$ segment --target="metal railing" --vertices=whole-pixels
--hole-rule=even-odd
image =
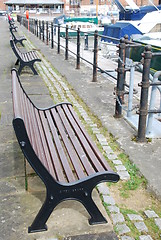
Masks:
[[[125,80],[127,71],[131,71],[131,77],[130,81],[132,81],[135,65],[127,66],[126,60],[129,56],[129,48],[138,47],[142,45],[129,41],[128,40],[128,36],[123,37],[125,38],[118,39],[98,34],[98,30],[93,34],[89,33],[93,38],[94,45],[93,46],[93,60],[92,62],[84,58],[80,53],[80,46],[81,32],[79,28],[75,30],[73,29],[71,30],[76,32],[76,51],[70,49],[69,44],[69,30],[70,28],[66,25],[65,30],[64,40],[62,43],[61,32],[61,28],[65,28],[59,24],[58,25],[51,22],[46,21],[42,21],[35,19],[29,19],[29,30],[45,43],[52,49],[57,47],[57,53],[60,54],[61,49],[64,49],[65,56],[65,60],[68,60],[70,54],[76,57],[76,68],[80,69],[81,60],[86,62],[92,66],[93,70],[93,74],[92,81],[97,83],[97,73],[99,69],[101,73],[104,73],[111,76],[110,71],[103,70],[99,67],[98,62],[99,38],[105,38],[117,41],[118,53],[118,59],[117,78],[113,77],[117,80],[117,85],[115,88],[116,101],[115,106],[115,112],[114,116],[117,118],[121,118],[123,116],[122,112],[124,103],[124,95],[128,93],[125,91],[125,87],[129,88],[128,92],[129,96],[128,100],[129,102],[128,111],[130,112],[134,109],[136,109],[132,107],[132,102],[133,94],[137,91],[132,87],[133,82],[132,82],[130,87],[126,84]],[[139,120],[137,138],[140,143],[146,141],[146,124],[148,113],[152,113],[161,112],[161,110],[157,111],[153,109],[148,110],[148,95],[149,87],[160,84],[161,86],[161,83],[157,81],[157,83],[150,83],[149,81],[150,65],[152,57],[157,55],[161,55],[160,53],[152,53],[151,48],[146,46],[143,55],[142,53],[143,63],[142,83],[138,85],[141,87],[141,91],[139,111],[136,112],[139,114]],[[28,22],[25,17],[17,16],[17,20],[27,28],[28,28]],[[87,33],[84,32],[85,38],[87,37]]]

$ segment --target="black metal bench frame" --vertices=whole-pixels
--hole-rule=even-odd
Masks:
[[[67,200],[76,200],[82,203],[91,217],[89,221],[90,224],[99,224],[106,223],[106,220],[92,199],[92,192],[96,185],[102,182],[117,182],[119,179],[119,175],[112,170],[98,149],[84,129],[81,123],[73,109],[71,103],[61,103],[48,108],[42,109],[36,107],[31,100],[23,88],[16,70],[12,68],[12,75],[13,105],[14,113],[13,126],[20,146],[25,157],[44,183],[46,187],[46,199],[35,219],[28,230],[29,233],[47,230],[46,222],[54,209],[60,202]],[[30,143],[33,141],[31,135],[34,134],[34,139],[36,138],[36,126],[38,125],[40,116],[42,123],[42,128],[44,129],[44,133],[48,136],[48,129],[45,122],[49,119],[53,122],[49,124],[56,125],[58,128],[52,136],[52,141],[58,141],[57,145],[60,140],[60,136],[57,138],[58,131],[61,135],[59,124],[64,124],[66,120],[61,119],[61,123],[56,122],[56,118],[51,120],[48,115],[55,111],[56,114],[61,114],[62,109],[69,109],[66,111],[68,122],[66,122],[66,129],[63,133],[67,135],[66,142],[63,146],[68,143],[68,139],[73,136],[74,140],[70,139],[75,145],[78,140],[80,144],[84,143],[84,155],[80,155],[83,159],[83,164],[90,164],[92,165],[87,167],[89,173],[84,174],[84,170],[83,173],[84,177],[77,176],[77,180],[72,180],[64,182],[57,179],[52,175],[51,170],[44,166],[44,160],[42,161],[35,151],[33,145],[36,143]],[[62,173],[56,162],[58,158],[55,156],[52,160],[55,167],[55,172],[62,174],[70,172],[73,174],[73,169],[64,169]],[[30,116],[26,112],[35,113],[29,121],[34,127],[28,134],[26,126],[28,125],[27,120]],[[68,130],[68,125],[72,124],[73,118],[75,121],[72,127],[77,131],[74,135],[70,136],[70,131],[66,133]],[[96,161],[92,159],[92,164],[87,158],[85,155],[89,156],[92,148],[94,154],[94,158],[98,159]],[[57,149],[57,153],[60,157],[62,153],[60,146]],[[48,148],[50,148],[50,138],[46,137],[46,141],[48,141]],[[76,174],[81,174],[82,169],[78,169]],[[63,155],[63,160],[62,164],[65,164],[65,155]],[[72,111],[69,117],[68,115],[68,110]],[[71,155],[73,154],[72,150],[67,154]],[[76,163],[76,159],[73,157],[72,161]],[[74,126],[78,124],[80,129]],[[100,166],[101,171],[96,170]],[[31,133],[33,129],[35,133]],[[76,133],[78,139],[75,138]],[[84,140],[80,140],[82,138],[82,134]],[[43,142],[44,146],[47,145]],[[21,107],[24,110],[20,110]],[[91,167],[92,169],[90,174]]]
[[[19,43],[23,46],[24,46],[23,41],[26,40],[27,40],[24,36],[18,37],[15,35],[12,28],[10,28],[10,33],[11,31],[12,38],[15,44]]]
[[[38,75],[37,71],[35,70],[34,66],[33,66],[36,61],[40,62],[42,60],[40,59],[39,59],[35,51],[23,52],[20,51],[20,50],[15,43],[11,37],[10,42],[11,47],[17,58],[17,60],[15,64],[16,65],[20,64],[18,71],[19,76],[20,75],[23,68],[27,66],[30,67],[34,74],[34,75]]]

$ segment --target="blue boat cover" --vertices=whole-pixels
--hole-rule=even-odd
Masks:
[[[118,43],[118,42],[122,36],[123,38],[126,33],[129,37],[129,40],[132,34],[142,34],[138,29],[131,24],[130,23],[122,22],[118,22],[116,23],[111,25],[105,26],[104,27],[104,31],[102,35],[108,36],[109,37],[119,39],[117,40],[113,39],[112,41],[110,38],[103,37],[102,36],[101,41],[109,42]]]

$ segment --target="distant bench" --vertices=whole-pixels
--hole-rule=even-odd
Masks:
[[[15,43],[11,37],[10,42],[11,47],[17,58],[17,60],[15,64],[16,65],[20,64],[18,71],[19,76],[20,75],[23,68],[26,66],[30,67],[34,74],[37,75],[38,75],[38,74],[33,65],[34,65],[35,62],[38,61],[40,62],[41,61],[38,57],[35,51],[23,52],[20,51],[20,50]]]
[[[20,146],[25,157],[44,183],[46,187],[46,199],[44,203],[32,224],[27,231],[34,232],[47,230],[46,222],[54,209],[59,203],[65,200],[76,200],[82,203],[91,217],[88,223],[93,224],[105,223],[107,222],[95,204],[92,198],[92,191],[96,185],[102,182],[117,182],[119,179],[119,175],[112,170],[102,155],[85,130],[70,103],[61,103],[54,106],[42,109],[36,107],[23,88],[18,75],[15,69],[12,69],[13,106],[14,112],[13,126]]]
[[[21,37],[17,37],[13,31],[13,30],[11,27],[10,30],[12,36],[12,40],[13,40],[15,44],[19,43],[23,46],[24,46],[23,41],[27,39],[23,36]]]

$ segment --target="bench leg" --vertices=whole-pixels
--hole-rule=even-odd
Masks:
[[[33,71],[34,75],[38,75],[38,74],[34,67],[33,68],[33,64],[31,65],[30,66],[31,70]]]
[[[22,70],[24,66],[24,65],[21,64],[21,62],[20,62],[20,66],[18,70],[18,74],[20,75]]]
[[[46,223],[54,208],[57,206],[58,202],[54,200],[54,199],[51,194],[51,198],[47,197],[43,205],[37,215],[31,226],[28,228],[28,232],[30,233],[45,231],[47,230],[47,226]]]
[[[96,205],[90,195],[89,198],[87,195],[87,197],[83,199],[82,203],[90,215],[92,217],[89,219],[89,223],[90,225],[99,224],[107,223],[107,221],[102,214]]]
[[[19,60],[18,58],[15,64],[16,65],[18,65],[20,61]]]

